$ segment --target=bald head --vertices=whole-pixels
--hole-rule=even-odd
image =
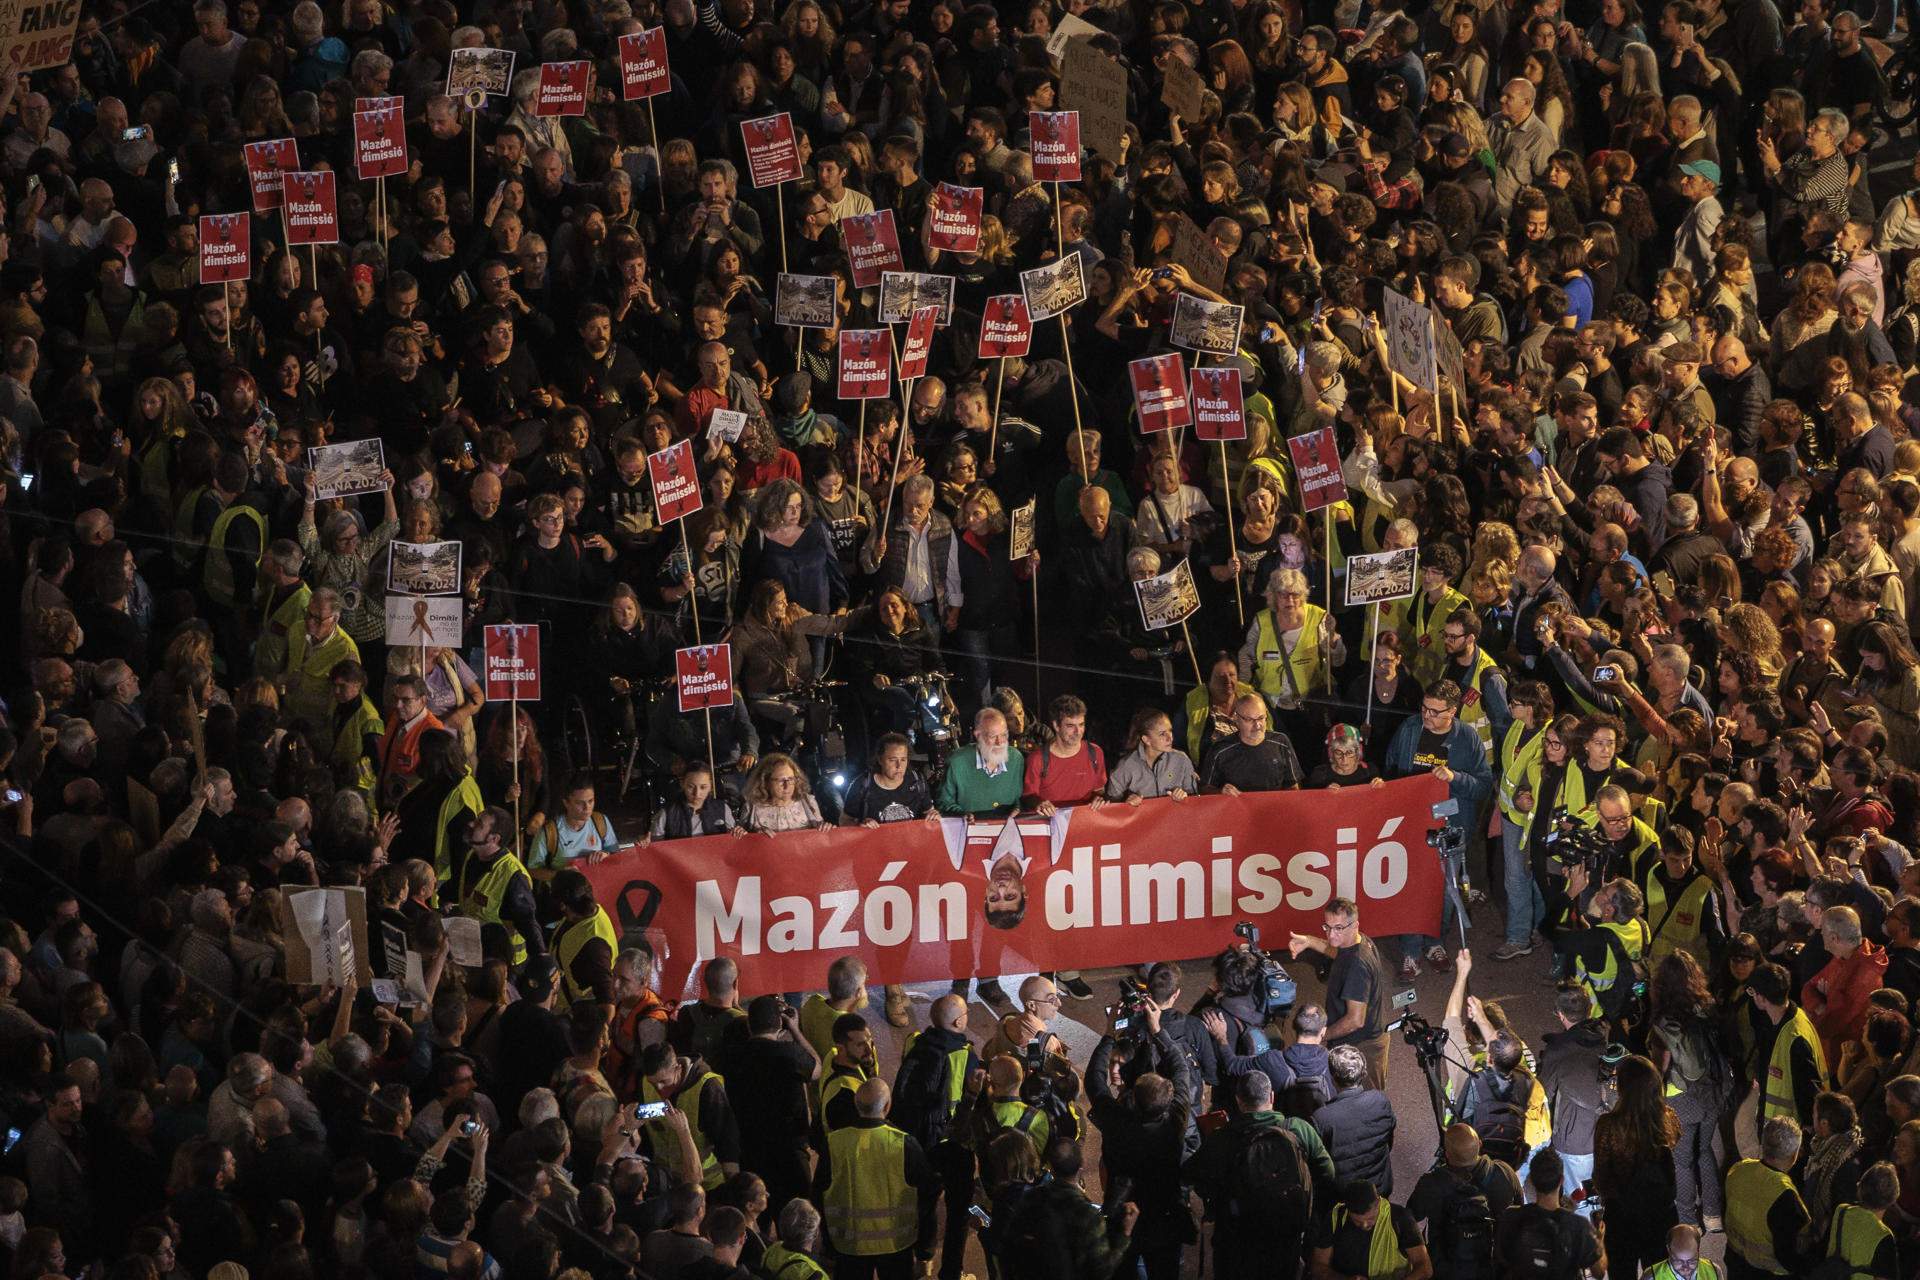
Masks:
[[[290,1132],[289,1114],[284,1104],[273,1098],[261,1098],[252,1105],[252,1118],[256,1136],[263,1141],[286,1135]]]
[[[1452,1168],[1471,1168],[1478,1160],[1482,1150],[1482,1139],[1470,1123],[1456,1123],[1447,1129],[1444,1139],[1444,1152],[1446,1163]]]
[[[855,1094],[856,1114],[865,1119],[883,1119],[887,1114],[890,1106],[891,1092],[887,1083],[878,1077],[862,1082]]]
[[[469,500],[476,508],[491,505],[486,513],[491,515],[491,507],[496,507],[502,498],[503,488],[499,477],[490,471],[482,470],[475,477],[471,483],[469,491]]]
[[[1711,355],[1714,366],[1721,372],[1730,376],[1738,375],[1751,366],[1746,347],[1742,340],[1736,336],[1729,334],[1721,337],[1714,344]]]
[[[959,995],[948,994],[933,1001],[930,1013],[931,1024],[936,1028],[959,1032],[965,1030],[967,1022],[967,1001]]]
[[[1552,579],[1557,567],[1557,558],[1552,550],[1536,545],[1527,547],[1522,554],[1519,566],[1519,575],[1531,590],[1538,591]]]

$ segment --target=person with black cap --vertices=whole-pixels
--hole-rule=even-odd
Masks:
[[[550,955],[542,953],[529,959],[513,980],[518,998],[499,1013],[499,1031],[495,1061],[495,1087],[508,1114],[517,1115],[522,1098],[533,1089],[547,1085],[554,1072],[569,1055],[566,1019],[553,1009],[559,967]]]

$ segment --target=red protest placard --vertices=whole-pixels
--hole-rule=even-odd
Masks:
[[[541,659],[539,627],[535,624],[486,625],[483,629],[484,659],[484,694],[488,701],[537,701],[541,699]]]
[[[542,64],[535,103],[535,117],[557,117],[584,116],[591,64],[586,60]]]
[[[284,197],[281,173],[298,170],[300,162],[296,142],[291,138],[246,143],[243,147],[243,158],[250,180],[254,212],[265,212],[280,208]]]
[[[1288,442],[1298,485],[1298,490],[1303,510],[1311,512],[1344,500],[1347,494],[1333,430],[1331,426],[1290,438]]]
[[[1033,326],[1024,296],[1019,294],[993,296],[987,300],[983,312],[978,354],[981,359],[1025,356],[1030,350],[1033,332]]]
[[[916,309],[912,314],[901,352],[900,377],[903,381],[925,376],[935,332],[939,308],[930,306]]]
[[[678,704],[681,713],[731,705],[733,698],[730,644],[722,643],[675,650]]]
[[[928,216],[932,220],[927,232],[927,243],[934,249],[962,253],[978,252],[984,207],[984,188],[962,187],[942,182],[935,190],[928,206]]]
[[[779,114],[742,122],[741,126],[752,185],[757,189],[802,179],[803,171],[790,114]]]
[[[251,273],[250,254],[250,214],[245,212],[199,216],[198,224],[199,256],[199,283],[203,285],[248,279]]]
[[[888,207],[869,214],[849,216],[841,220],[840,228],[855,287],[866,288],[878,285],[885,270],[901,270],[904,266],[893,210]]]
[[[621,72],[623,101],[636,101],[670,92],[671,81],[664,27],[656,27],[623,36],[618,40],[618,54]]]
[[[703,507],[703,497],[694,460],[691,440],[682,440],[661,451],[648,455],[648,467],[654,493],[658,523],[663,525],[698,512]]]
[[[405,113],[405,97],[397,96],[365,97],[356,97],[354,104],[354,113],[390,110]]]
[[[1233,366],[1197,367],[1191,371],[1190,386],[1195,437],[1202,441],[1239,441],[1247,437],[1241,369]]]
[[[1191,424],[1191,411],[1187,399],[1184,358],[1178,351],[1129,362],[1128,369],[1142,434],[1151,434]]]
[[[403,114],[399,110],[381,109],[355,113],[353,117],[356,176],[362,181],[405,174],[410,167]]]
[[[1045,182],[1079,182],[1082,176],[1081,163],[1080,121],[1078,111],[1030,111],[1030,152],[1035,180]]]
[[[861,330],[842,329],[839,335],[838,398],[845,400],[876,398],[883,399],[888,397],[891,379],[891,345],[889,331],[885,329]]]
[[[339,236],[336,176],[331,170],[290,172],[282,174],[284,185],[284,216],[289,245],[338,243]]]

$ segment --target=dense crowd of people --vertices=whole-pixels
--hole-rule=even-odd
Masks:
[[[1269,1279],[1910,1277],[1920,1268],[1920,820],[1920,185],[1886,184],[1888,76],[1908,15],[1753,0],[1162,0],[535,0],[98,0],[82,7],[70,61],[0,83],[0,583],[20,613],[0,634],[0,1267],[17,1280],[353,1280],[959,1280],[975,1263],[1008,1280]],[[1449,788],[1438,934],[1371,938],[1346,897],[1290,942],[1292,1005],[1260,954],[1210,935],[1123,978],[1086,1062],[1050,1028],[1096,991],[1082,974],[959,974],[929,1009],[842,956],[813,995],[746,990],[727,956],[665,993],[658,937],[607,911],[582,868],[678,839],[812,830],[1374,784],[1426,773]],[[842,400],[840,330],[882,328],[877,288],[856,283],[846,218],[892,210],[901,268],[951,281],[923,376]],[[1141,430],[1128,364],[1169,351],[1179,298],[1243,308],[1231,351],[1187,357],[1239,371],[1245,438]],[[256,208],[258,144],[286,140],[301,170],[336,174],[338,243],[288,244],[291,221],[261,205],[244,233],[247,278],[207,283],[200,218]],[[1071,257],[1086,294],[1014,356],[981,355],[988,303]],[[457,543],[459,640],[433,632],[429,600],[389,615],[397,546]],[[490,698],[482,628],[538,630],[540,699]],[[1410,1187],[1392,1154],[1429,1131],[1385,1094],[1391,1038],[1400,1070],[1429,1076],[1441,1154]],[[729,643],[733,701],[688,714],[671,691],[679,648]],[[1553,1026],[1521,1026],[1467,988],[1491,967],[1552,983]],[[1351,558],[1415,549],[1412,595],[1348,608]],[[355,115],[403,112],[405,171],[358,180]],[[800,178],[756,186],[743,124],[789,119]],[[1033,136],[1079,110],[1081,179],[1037,179]],[[686,443],[700,509],[663,519],[648,459]],[[1188,570],[1199,608],[1176,627],[1151,626],[1137,583]],[[1323,506],[1290,442],[1330,431],[1345,498]],[[1394,1024],[1393,994],[1428,971],[1451,975],[1444,1016]],[[543,65],[589,64],[583,112],[546,114]],[[657,28],[665,91],[628,99],[621,61]],[[1428,315],[1436,376],[1411,368],[1387,307]],[[938,248],[959,188],[981,191],[977,249]],[[1025,888],[990,867],[988,922],[1018,922]],[[831,324],[779,324],[810,284],[830,281]],[[501,93],[449,93],[451,69],[502,69]],[[1463,924],[1481,909],[1503,935],[1476,957]],[[874,1032],[912,1030],[889,1082]],[[984,1044],[969,1031],[973,1001],[999,1018]]]

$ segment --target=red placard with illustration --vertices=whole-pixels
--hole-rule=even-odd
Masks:
[[[1081,160],[1080,121],[1078,111],[1030,111],[1030,153],[1035,181],[1047,182],[1079,182],[1082,176]]]
[[[395,95],[393,96],[365,97],[357,97],[354,102],[354,113],[389,110],[405,113],[405,96]]]
[[[1291,438],[1288,442],[1296,476],[1301,504],[1304,511],[1311,512],[1344,500],[1347,494],[1333,428],[1329,426]]]
[[[355,113],[353,117],[356,176],[362,181],[405,174],[409,167],[409,156],[402,111],[392,109],[380,109]]]
[[[854,330],[842,329],[839,335],[837,395],[842,400],[886,398],[890,392],[892,355],[889,329]]]
[[[541,699],[541,660],[539,625],[528,623],[483,626],[484,692],[487,701],[537,701]]]
[[[648,467],[654,493],[658,524],[664,525],[696,513],[703,508],[703,497],[690,440],[682,440],[648,457]]]
[[[336,175],[330,170],[288,172],[283,174],[284,192],[283,214],[289,245],[338,243],[339,235]]]
[[[733,698],[730,644],[719,644],[689,647],[675,650],[678,708],[682,714],[710,708],[731,706]]]
[[[1239,441],[1247,438],[1242,372],[1237,366],[1205,366],[1193,369],[1189,378],[1195,436],[1200,441]]]
[[[618,42],[623,101],[634,101],[668,93],[672,87],[664,27],[656,27],[622,36]]]
[[[250,182],[254,212],[265,212],[280,208],[284,197],[281,174],[299,169],[300,162],[296,142],[291,138],[246,143],[243,147],[243,158]]]
[[[939,310],[936,306],[917,308],[911,316],[905,340],[902,344],[899,378],[903,381],[925,377],[933,343]]]
[[[993,296],[986,301],[983,311],[978,354],[981,359],[1026,356],[1030,350],[1033,333],[1033,326],[1024,295],[1019,294]]]
[[[1178,351],[1129,362],[1128,369],[1142,434],[1151,434],[1189,425],[1192,419],[1187,397],[1184,358]]]
[[[538,117],[577,117],[586,115],[586,102],[591,65],[587,60],[550,63],[540,65],[534,115]]]
[[[775,115],[744,121],[741,126],[751,182],[755,188],[763,188],[802,179],[803,171],[791,117],[786,112]]]
[[[855,287],[866,288],[878,285],[885,270],[903,270],[904,264],[893,209],[887,208],[870,213],[843,218],[839,224]]]
[[[250,214],[245,212],[199,216],[198,220],[199,262],[198,282],[202,285],[248,279],[251,273],[250,250]]]
[[[928,206],[927,244],[933,249],[962,253],[978,252],[984,208],[984,188],[963,187],[943,182],[936,187]]]

